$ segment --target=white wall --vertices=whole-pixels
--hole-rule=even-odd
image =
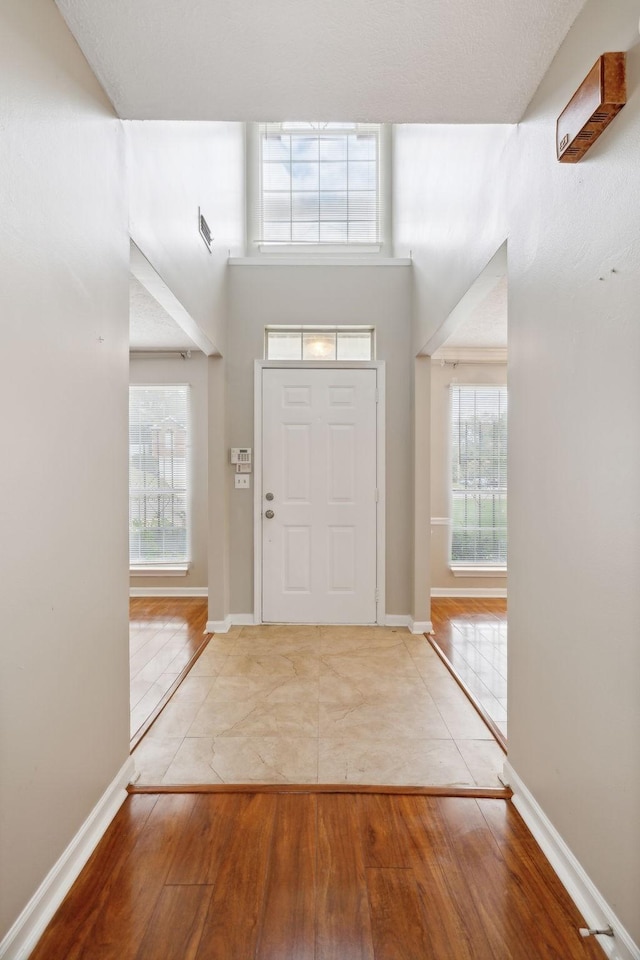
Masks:
[[[235,266],[230,269],[230,316],[227,357],[227,402],[230,445],[253,446],[253,394],[254,360],[263,358],[265,324],[367,324],[377,327],[377,359],[386,361],[387,422],[386,478],[387,490],[386,534],[387,546],[386,613],[410,614],[412,602],[412,476],[413,464],[410,403],[413,369],[410,346],[410,268],[363,266]],[[229,466],[231,612],[244,613],[253,611],[253,491],[232,491],[233,475]]]
[[[638,488],[640,473],[640,199],[640,49],[638,45],[638,6],[635,0],[590,0],[575,24],[519,127],[512,170],[509,252],[509,374],[510,408],[509,479],[509,760],[638,945],[640,941],[640,503]],[[555,120],[599,55],[604,51],[628,50],[629,99],[625,108],[579,165],[559,164],[554,155]]]
[[[461,384],[492,384],[507,385],[507,367],[505,363],[450,363],[442,364],[438,361],[432,361],[431,373],[431,519],[451,519],[451,468],[450,385],[455,382]],[[506,589],[506,578],[492,577],[464,577],[454,576],[450,568],[450,545],[451,525],[431,522],[431,587],[440,591],[449,590]]]
[[[125,121],[130,197],[130,232],[135,243],[218,352],[224,352],[226,320],[226,276],[228,256],[244,254],[245,238],[244,175],[244,123],[220,123]],[[208,252],[198,230],[198,206],[202,210],[214,237],[212,252]]]
[[[393,226],[395,256],[413,256],[414,325],[413,338],[414,353],[434,351],[429,342],[505,239],[508,231],[506,214],[505,185],[507,148],[515,128],[507,125],[395,125],[393,131]]]
[[[128,758],[127,505],[128,247],[121,126],[53,4],[47,0],[5,0],[0,7],[0,343],[2,351],[0,402],[3,413],[3,465],[0,475],[0,607],[2,614],[0,681],[0,805],[3,811],[0,850],[0,938],[4,935]]]
[[[135,353],[130,356],[130,384],[189,384],[191,407],[191,441],[190,474],[192,494],[191,501],[191,564],[186,576],[166,578],[131,576],[130,583],[131,588],[176,589],[208,588],[208,542],[208,360],[203,354],[193,352],[188,359],[174,358],[152,359],[147,356],[143,359],[136,358]]]

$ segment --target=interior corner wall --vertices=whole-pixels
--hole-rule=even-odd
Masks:
[[[140,590],[149,589],[181,589],[186,591],[196,588],[208,588],[208,545],[207,540],[208,514],[208,361],[204,354],[193,352],[189,358],[165,358],[153,359],[147,354],[144,359],[138,359],[134,353],[130,357],[130,383],[159,385],[178,384],[189,384],[191,409],[191,444],[190,463],[191,499],[190,567],[186,576],[174,577],[130,577],[130,587]]]
[[[440,125],[400,124],[393,127],[393,243],[395,256],[411,256],[413,261],[413,353],[428,353],[428,343],[504,241],[508,233],[505,190],[508,150],[515,128],[509,125]]]
[[[413,446],[413,587],[412,618],[415,624],[428,624],[431,619],[431,548],[429,534],[429,517],[431,497],[431,477],[430,473],[431,451],[431,419],[430,415],[431,373],[431,358],[418,356],[414,362],[414,370],[412,396]]]
[[[125,121],[123,125],[126,137],[130,203],[130,231],[132,239],[161,278],[219,353],[224,353],[226,325],[226,276],[228,255],[244,255],[245,249],[245,127],[244,123],[168,121]],[[213,234],[212,251],[208,250],[199,232],[199,207]]]
[[[122,127],[51,0],[5,0],[0,6],[0,276],[2,315],[0,326],[3,467],[0,473],[2,634],[0,643],[0,804],[3,813],[0,846],[0,940],[5,935],[129,758],[127,547],[128,241]]]
[[[411,384],[413,373],[410,344],[410,268],[405,266],[237,266],[230,267],[230,321],[227,346],[227,391],[229,442],[234,446],[254,446],[254,361],[264,356],[264,327],[269,324],[318,325],[354,324],[373,325],[376,329],[377,359],[386,363],[386,613],[409,615],[412,603],[412,469]],[[253,613],[254,600],[253,587],[253,490],[233,490],[233,467],[227,466],[226,488],[230,501],[230,565],[232,613]]]
[[[450,568],[451,504],[451,460],[450,389],[451,383],[481,385],[486,384],[507,385],[507,363],[478,363],[458,362],[454,364],[431,361],[431,519],[431,587],[441,594],[448,591],[505,590],[507,584],[506,577],[464,577],[454,576]]]
[[[208,492],[209,503],[208,518],[208,620],[214,622],[224,622],[230,613],[229,535],[230,491],[228,477],[230,468],[228,461],[229,434],[227,404],[226,362],[221,356],[207,357],[208,377]]]
[[[640,472],[640,324],[637,317],[640,300],[640,46],[636,0],[589,0],[572,28],[519,127],[510,180],[509,291],[509,762],[533,795],[636,944],[640,946],[640,641],[640,498],[637,491]],[[555,159],[555,120],[603,51],[628,51],[628,103],[579,164],[560,164]]]

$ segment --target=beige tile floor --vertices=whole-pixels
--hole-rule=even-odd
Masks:
[[[489,731],[423,636],[413,636],[404,628],[261,625],[234,629],[225,635],[216,635],[133,755],[140,785],[228,783],[301,783],[439,786],[498,786],[504,755]]]

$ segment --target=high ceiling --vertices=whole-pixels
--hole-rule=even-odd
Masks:
[[[160,0],[55,0],[66,21],[120,116],[129,119],[255,120],[299,119],[436,123],[512,123],[518,121],[585,0],[293,0]]]

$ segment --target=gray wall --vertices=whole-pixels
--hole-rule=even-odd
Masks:
[[[386,395],[387,437],[386,464],[387,504],[386,605],[388,614],[410,614],[412,605],[412,447],[410,393],[413,370],[410,345],[410,271],[407,267],[263,265],[230,267],[230,322],[227,337],[227,403],[230,446],[253,446],[254,360],[263,358],[264,325],[274,324],[368,324],[377,327],[377,359],[386,361]],[[253,491],[233,491],[233,474],[229,466],[231,612],[246,613],[253,611]]]
[[[574,25],[519,127],[512,167],[509,251],[510,530],[509,559],[509,760],[634,939],[640,945],[640,683],[640,498],[637,491],[640,472],[640,322],[640,48],[638,44],[638,6],[635,0],[590,0]],[[554,155],[555,120],[603,50],[628,50],[629,99],[625,108],[579,165],[558,164]]]
[[[190,384],[192,445],[191,452],[191,481],[192,487],[191,510],[191,565],[186,576],[168,578],[135,576],[130,578],[130,586],[134,588],[177,588],[184,589],[208,587],[208,542],[208,359],[202,354],[193,352],[189,358],[139,359],[132,353],[130,360],[130,384]]]
[[[121,125],[51,0],[5,0],[0,7],[0,281],[2,370],[0,396],[3,413],[3,467],[0,475],[2,542],[0,580],[1,637],[0,656],[0,806],[3,814],[0,847],[0,939],[11,925],[129,757],[127,554],[128,243]]]

